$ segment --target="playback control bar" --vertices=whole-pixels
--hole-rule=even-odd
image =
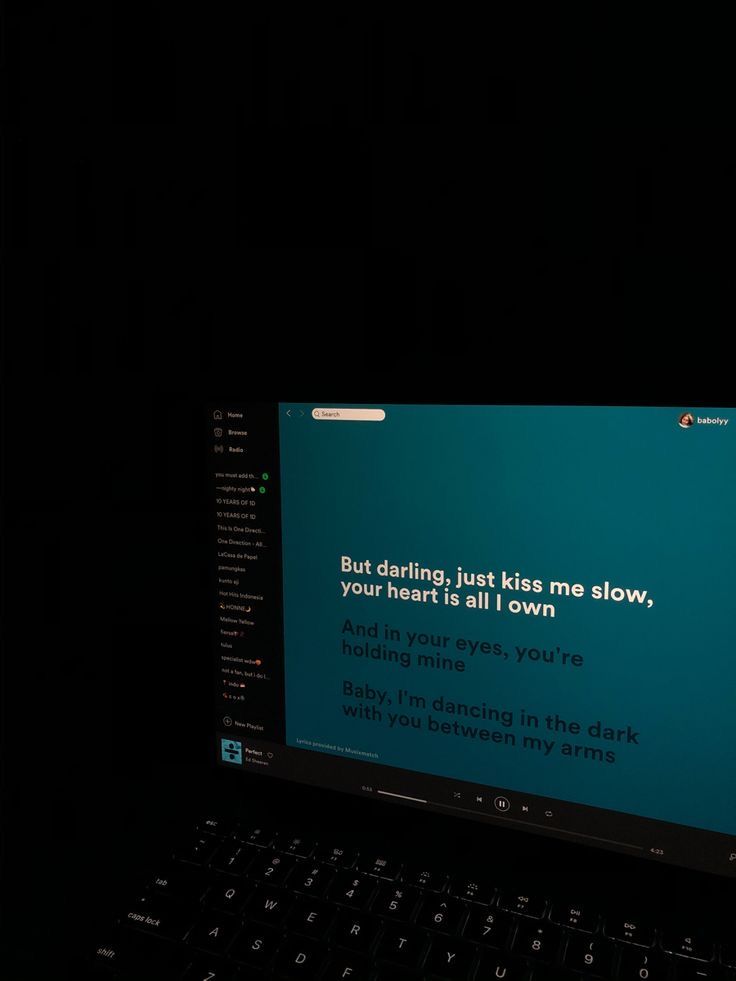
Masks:
[[[627,854],[709,871],[736,879],[736,843],[732,837],[640,817],[537,796],[506,788],[486,787],[326,753],[220,732],[218,736],[218,759],[223,766],[366,796],[393,803],[447,813],[518,830],[604,847]],[[693,853],[693,836],[698,836],[697,849]],[[236,754],[231,753],[235,741]],[[698,864],[691,862],[694,854]]]

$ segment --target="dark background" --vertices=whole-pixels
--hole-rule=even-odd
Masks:
[[[144,863],[179,816],[202,810],[219,792],[207,774],[209,684],[206,536],[201,405],[209,396],[267,399],[338,389],[361,397],[514,401],[650,401],[735,404],[723,343],[733,324],[734,153],[728,103],[733,81],[713,45],[715,30],[684,48],[663,24],[609,56],[575,40],[581,31],[600,38],[598,24],[548,20],[514,31],[502,23],[328,19],[313,14],[227,23],[217,14],[187,22],[186,15],[87,13],[31,2],[6,16],[7,130],[4,177],[5,581],[3,834],[4,934],[15,978],[36,977],[107,913],[113,883]]]

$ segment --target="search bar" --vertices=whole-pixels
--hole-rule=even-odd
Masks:
[[[385,411],[381,409],[347,408],[337,408],[315,407],[312,411],[312,416],[315,420],[324,421],[348,421],[379,422],[385,420]]]

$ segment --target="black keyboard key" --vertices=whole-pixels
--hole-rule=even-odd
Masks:
[[[549,965],[540,965],[536,964],[532,965],[525,961],[528,971],[527,978],[531,981],[588,981],[579,974],[562,967],[558,967]],[[480,981],[481,975],[478,975],[478,981]]]
[[[289,881],[289,887],[294,891],[317,897],[322,897],[334,876],[334,872],[329,866],[311,862],[305,862],[298,864]]]
[[[156,894],[189,906],[197,906],[202,899],[208,887],[208,881],[205,870],[182,862],[169,864],[160,869],[149,881],[148,888]]]
[[[419,898],[418,890],[400,883],[394,884],[385,883],[380,886],[379,892],[372,906],[372,911],[376,914],[396,920],[405,921],[410,920]]]
[[[251,885],[234,880],[228,880],[224,882],[219,882],[212,886],[204,901],[205,906],[227,912],[236,914],[240,913],[252,889]]]
[[[364,909],[375,890],[376,884],[375,879],[359,873],[345,870],[337,874],[328,892],[328,898],[333,901],[359,910]]]
[[[239,976],[234,965],[218,958],[197,957],[184,974],[182,981],[237,981]]]
[[[376,959],[410,969],[418,969],[424,959],[428,946],[428,938],[424,932],[415,927],[396,924],[389,924],[382,934],[376,950]]]
[[[562,933],[558,926],[546,922],[542,923],[529,920],[519,922],[514,940],[514,951],[517,955],[545,963],[550,963],[554,960],[559,949],[562,937]]]
[[[279,938],[279,934],[273,928],[256,924],[246,924],[245,928],[236,938],[234,943],[229,952],[229,956],[238,962],[257,968],[265,969],[271,962],[276,952]]]
[[[457,877],[452,879],[449,886],[449,894],[454,897],[463,900],[484,905],[490,905],[493,900],[495,892],[494,888],[486,883],[473,879]]]
[[[718,969],[714,964],[688,960],[684,960],[676,962],[674,974],[674,981],[711,981],[717,977],[723,977]]]
[[[464,941],[447,938],[436,938],[433,942],[424,968],[425,974],[433,978],[450,979],[466,979],[471,976],[471,970],[476,957],[476,948]]]
[[[634,946],[621,948],[618,975],[619,981],[667,981],[670,971],[671,962],[667,960],[660,954],[643,949],[638,949]]]
[[[421,926],[436,931],[453,934],[457,932],[466,915],[467,907],[458,901],[441,895],[432,895],[425,898],[416,922]]]
[[[311,940],[299,937],[291,937],[281,944],[276,957],[274,968],[278,976],[289,978],[314,978],[320,970],[324,963],[326,953],[325,949]]]
[[[655,932],[653,927],[638,917],[630,916],[626,917],[607,917],[604,924],[604,931],[606,936],[614,940],[643,947],[653,947],[655,940]]]
[[[234,834],[238,839],[248,844],[253,845],[259,848],[269,848],[273,846],[275,839],[275,834],[271,831],[258,827],[239,825]]]
[[[357,857],[357,852],[342,845],[338,844],[326,844],[324,845],[318,845],[315,856],[318,860],[336,868],[352,868],[355,864]]]
[[[210,816],[202,818],[198,823],[196,830],[200,833],[207,833],[222,837],[230,834],[232,827],[231,823],[217,817]]]
[[[336,945],[360,954],[367,954],[371,949],[378,935],[380,922],[376,917],[366,914],[343,910],[339,915],[334,929],[331,934],[331,940]]]
[[[721,963],[725,966],[736,970],[736,940],[727,942],[722,948],[721,953]]]
[[[511,933],[512,919],[507,913],[476,906],[471,908],[463,935],[468,940],[501,950],[506,946]]]
[[[120,931],[106,939],[104,943],[97,945],[92,956],[92,964],[96,970],[88,972],[92,977],[98,976],[106,978],[123,976],[127,977],[140,975],[147,979],[151,973],[160,971],[162,977],[170,979],[177,965],[171,966],[171,957],[176,947],[168,941],[141,934],[133,935]],[[186,966],[186,962],[179,965],[179,974]],[[146,966],[150,967],[150,971],[145,972]]]
[[[213,856],[210,864],[215,870],[238,876],[243,875],[253,860],[254,856],[259,854],[256,850],[248,847],[235,839],[230,838],[225,840]]]
[[[208,910],[201,917],[188,934],[186,939],[190,945],[212,953],[222,953],[228,948],[240,926],[240,921],[235,917],[229,914],[214,910]]]
[[[481,956],[480,963],[475,976],[475,981],[531,981],[531,972],[526,962],[503,953],[487,950]]]
[[[409,865],[404,871],[402,879],[405,883],[416,886],[426,891],[435,892],[442,892],[446,887],[449,877],[447,874],[432,870],[422,865]]]
[[[108,965],[104,964],[95,964],[83,962],[75,966],[74,981],[114,981],[121,976],[113,972],[113,968]]]
[[[316,940],[323,940],[337,913],[337,908],[317,899],[309,898],[301,898],[296,903],[289,914],[287,922],[289,930]]]
[[[502,910],[537,919],[541,919],[544,915],[546,907],[545,901],[539,897],[528,894],[520,894],[502,893],[499,899],[499,905]]]
[[[220,844],[220,839],[211,834],[196,833],[190,840],[185,842],[175,850],[175,858],[181,861],[199,865],[207,865]]]
[[[324,973],[321,977],[321,981],[366,981],[373,976],[371,969],[366,961],[358,956],[345,951],[336,951],[332,956]],[[394,977],[391,981],[400,981]]]
[[[280,924],[286,916],[294,901],[293,897],[288,893],[274,888],[261,886],[254,891],[245,906],[245,912],[246,918],[276,926]]]
[[[196,918],[197,913],[188,910],[178,904],[172,903],[162,898],[155,897],[152,903],[137,903],[124,910],[120,918],[120,925],[126,928],[143,931],[152,935],[172,940],[181,940],[189,929]]]
[[[579,903],[574,902],[570,903],[560,903],[553,905],[550,914],[550,920],[557,925],[570,929],[588,933],[594,933],[598,924],[598,915]]]
[[[313,853],[316,846],[313,840],[299,836],[279,836],[276,842],[276,849],[280,851],[298,858],[309,858]]]
[[[274,852],[267,851],[258,853],[255,859],[249,867],[248,872],[249,877],[261,882],[273,885],[280,885],[284,883],[287,877],[296,865],[296,860],[291,857]]]
[[[107,967],[111,971],[125,966],[125,949],[126,951],[125,937],[118,935],[109,938],[105,941],[97,945],[92,956],[92,963],[99,966]]]
[[[395,880],[398,876],[401,869],[401,863],[384,855],[368,854],[369,855],[359,857],[357,865],[358,871],[383,879]]]
[[[706,962],[712,960],[714,953],[714,946],[712,940],[705,935],[704,931],[700,930],[676,929],[664,929],[662,939],[662,948],[667,952],[678,956]]]
[[[596,938],[592,939],[584,936],[569,936],[564,958],[564,965],[571,970],[582,972],[595,977],[612,977],[615,948],[608,940]]]
[[[119,931],[97,946],[93,958],[93,964],[97,966],[102,977],[119,977],[140,979],[140,981],[178,981],[191,960],[191,952],[185,948],[174,944],[167,940],[149,934]]]

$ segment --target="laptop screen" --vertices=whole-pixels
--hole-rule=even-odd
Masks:
[[[736,579],[736,410],[724,408],[419,404],[363,404],[324,401],[250,405],[225,401],[207,408],[212,505],[216,752],[219,765],[333,788],[736,877],[736,618],[732,593]]]

